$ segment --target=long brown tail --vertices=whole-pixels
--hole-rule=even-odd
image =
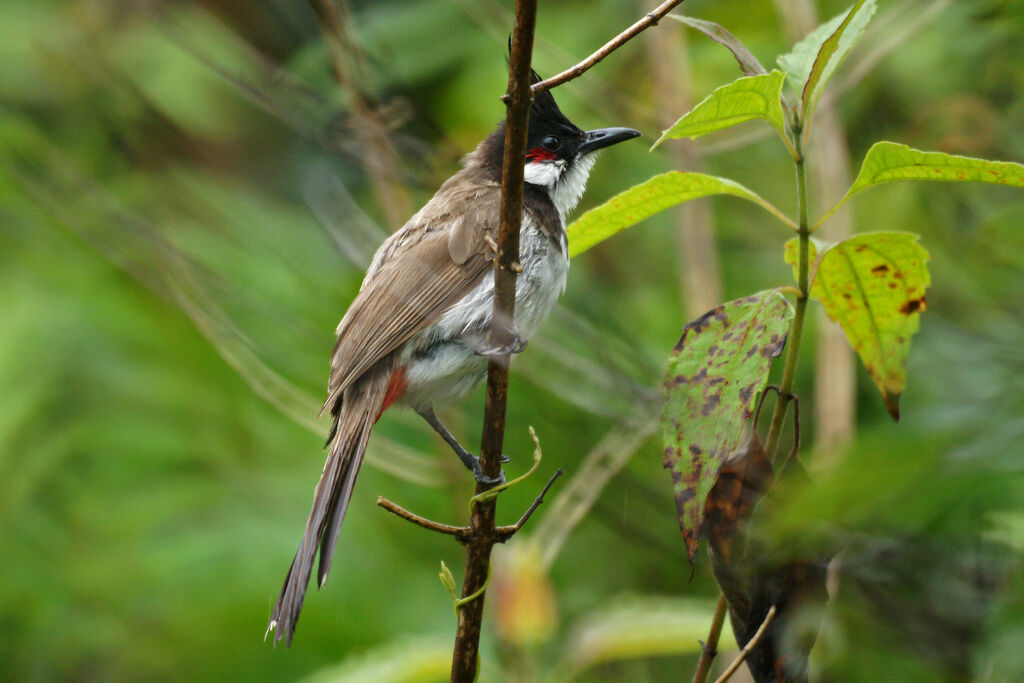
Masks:
[[[352,495],[354,484],[360,469],[370,433],[383,405],[390,375],[390,363],[382,363],[363,375],[356,383],[345,390],[333,432],[334,436],[321,477],[316,487],[313,503],[300,546],[294,558],[270,618],[265,638],[274,630],[274,644],[283,639],[290,646],[308,585],[314,558],[319,547],[318,587],[324,584],[329,570],[339,530]]]

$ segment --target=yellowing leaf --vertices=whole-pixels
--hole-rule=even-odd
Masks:
[[[683,202],[711,195],[725,194],[745,198],[758,204],[787,224],[793,227],[793,222],[771,204],[752,191],[733,181],[703,174],[672,171],[654,177],[613,197],[603,204],[585,213],[567,228],[570,256],[575,256],[621,231],[659,212]]]
[[[785,141],[786,132],[781,103],[782,88],[785,77],[781,71],[775,70],[769,73],[741,78],[717,89],[662,134],[652,147],[656,147],[667,138],[696,138],[705,134],[755,119],[765,120],[776,129]]]
[[[1024,187],[1024,165],[1012,162],[995,161],[935,152],[920,151],[901,144],[884,141],[872,146],[866,155],[857,177],[844,197],[818,221],[817,225],[821,224],[852,197],[866,189],[890,182],[912,180],[958,182],[978,182],[1018,187]]]
[[[669,362],[665,383],[667,395],[661,423],[664,446],[664,466],[671,471],[679,521],[691,564],[695,557],[703,527],[707,498],[727,458],[736,449],[743,425],[753,415],[754,403],[766,384],[772,360],[783,352],[793,308],[777,290],[767,290],[717,307],[686,326]]]
[[[912,335],[918,331],[920,313],[926,309],[926,290],[930,284],[930,277],[926,264],[930,255],[917,243],[918,235],[902,232],[876,232],[862,234],[826,248],[812,269],[811,297],[820,301],[831,319],[839,324],[879,389],[887,409],[895,420],[899,420],[899,399],[905,388],[906,378],[905,364]],[[786,244],[786,261],[795,265],[797,260],[797,239]],[[812,242],[811,258],[813,263],[817,249]]]

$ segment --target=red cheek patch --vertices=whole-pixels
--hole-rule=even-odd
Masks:
[[[526,155],[526,159],[537,162],[552,160],[556,159],[556,154],[541,147],[536,147],[529,150]]]

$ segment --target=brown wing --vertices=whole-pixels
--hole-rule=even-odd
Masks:
[[[433,321],[474,287],[491,267],[493,252],[486,244],[484,234],[496,235],[499,215],[499,190],[497,185],[466,186],[457,175],[442,187],[427,205],[383,246],[360,292],[347,311],[338,329],[338,339],[332,358],[332,368],[325,409],[333,407],[345,388],[375,364]]]

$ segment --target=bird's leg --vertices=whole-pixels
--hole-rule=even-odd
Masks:
[[[505,478],[504,472],[500,472],[497,477],[486,477],[481,468],[479,458],[465,449],[445,426],[441,422],[430,408],[417,412],[445,441],[452,449],[466,467],[473,472],[477,481],[486,485],[494,486],[504,483]],[[502,454],[501,463],[509,460],[508,456]]]

